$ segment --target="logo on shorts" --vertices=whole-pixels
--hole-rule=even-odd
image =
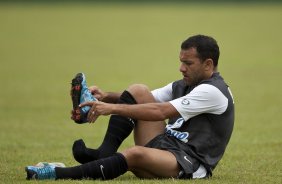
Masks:
[[[104,173],[103,169],[104,171],[104,166],[102,165],[100,165],[100,169],[104,180],[105,178],[106,180]]]
[[[189,105],[190,103],[191,102],[187,99],[183,99],[181,103],[184,105]]]
[[[189,163],[193,165],[191,161],[186,157],[188,156],[184,156],[184,159],[189,162]]]

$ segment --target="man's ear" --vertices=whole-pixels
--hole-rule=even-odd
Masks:
[[[213,64],[213,60],[209,58],[210,59],[206,59],[204,63],[205,65],[205,70],[209,71],[207,70],[213,70],[214,66]]]

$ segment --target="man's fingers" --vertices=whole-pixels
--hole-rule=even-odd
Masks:
[[[87,116],[88,121],[89,120],[93,119],[94,115],[95,115],[95,111],[92,111],[90,110]]]
[[[98,116],[95,116],[93,120],[92,119],[92,123],[93,123],[97,120]]]
[[[97,119],[99,115],[99,114],[95,112],[97,111],[89,111],[87,118],[89,122],[90,123],[94,123]]]
[[[96,102],[91,101],[86,102],[82,103],[79,105],[80,108],[86,106],[91,106]]]
[[[95,115],[96,109],[95,111],[96,106],[93,102],[93,106],[92,104],[91,108],[88,113],[87,118],[90,122],[91,121]]]

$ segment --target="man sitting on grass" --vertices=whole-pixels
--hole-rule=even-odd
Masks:
[[[27,179],[81,179],[86,178],[107,180],[115,178],[129,171],[141,178],[206,178],[211,176],[214,169],[223,155],[232,133],[234,122],[234,104],[232,95],[228,86],[217,71],[219,52],[219,48],[216,41],[211,36],[197,35],[189,38],[182,43],[179,57],[180,61],[180,71],[184,77],[161,88],[151,91],[145,85],[137,84],[132,85],[121,94],[117,93],[107,93],[95,87],[87,88],[84,74],[79,74],[73,79],[71,92],[73,103],[72,119],[78,123],[95,122],[100,115],[111,115],[108,128],[104,140],[98,149],[87,148],[82,140],[75,141],[73,148],[73,153],[76,160],[83,165],[65,168],[50,164],[46,164],[42,167],[30,166],[26,167]],[[134,129],[134,139],[136,145],[119,153],[116,152],[123,140],[130,134]],[[168,124],[164,123],[168,119]]]

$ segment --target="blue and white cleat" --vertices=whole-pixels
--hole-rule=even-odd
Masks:
[[[55,167],[64,167],[66,166],[62,163],[54,162],[56,163],[54,163],[41,162],[34,166],[27,166],[25,169],[27,175],[26,179],[29,180],[35,179],[38,180],[43,180],[47,179],[54,180],[56,179]]]
[[[73,114],[72,119],[77,123],[81,124],[87,122],[87,114],[91,107],[87,106],[81,108],[80,109],[79,104],[89,101],[96,101],[97,99],[92,95],[87,86],[85,76],[83,73],[79,73],[74,77],[76,78],[72,79],[71,94],[73,106]]]

